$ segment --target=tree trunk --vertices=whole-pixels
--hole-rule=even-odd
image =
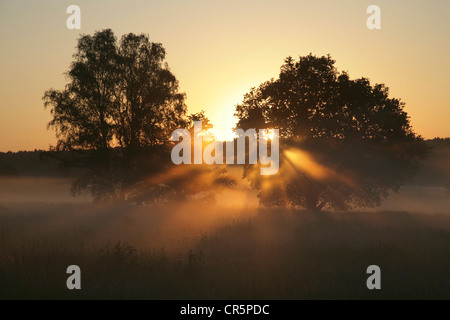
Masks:
[[[319,196],[315,193],[311,192],[306,195],[306,207],[307,211],[311,212],[316,213],[320,212],[323,206],[324,205],[319,205]]]

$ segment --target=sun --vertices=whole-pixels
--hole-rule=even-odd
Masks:
[[[267,131],[262,134],[262,138],[268,141],[271,140],[273,140],[275,136],[275,132],[274,129],[267,129]]]

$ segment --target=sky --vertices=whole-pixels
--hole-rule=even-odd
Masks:
[[[311,53],[318,56],[330,54],[340,71],[348,71],[351,78],[366,77],[373,83],[385,83],[390,89],[390,97],[401,98],[415,130],[425,138],[450,137],[450,35],[450,0],[398,0],[394,1],[336,0],[226,0],[169,0],[123,1],[107,0],[85,1],[44,0],[38,1],[0,0],[0,152],[24,150],[45,149],[56,142],[55,133],[47,128],[51,113],[43,107],[42,95],[50,88],[63,89],[67,81],[63,75],[70,65],[79,34],[91,34],[98,30],[111,28],[118,38],[128,32],[149,34],[151,41],[162,43],[167,52],[166,58],[171,70],[179,81],[181,91],[186,93],[189,113],[205,110],[215,127],[222,132],[234,126],[234,107],[251,88],[278,76],[280,67],[287,56],[297,57]],[[77,4],[81,10],[81,30],[69,30],[66,26],[67,6]],[[381,30],[369,30],[366,26],[367,6],[377,4],[381,10]]]

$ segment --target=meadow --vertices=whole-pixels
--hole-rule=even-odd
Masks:
[[[448,187],[450,146],[437,141],[432,156],[424,162],[423,171],[415,180],[392,195],[378,208],[342,212],[328,211],[313,213],[299,209],[259,207],[256,194],[243,185],[217,190],[215,197],[193,197],[189,199],[172,199],[168,202],[151,205],[124,204],[108,205],[93,204],[88,194],[74,199],[70,194],[71,176],[59,174],[55,163],[52,167],[38,161],[37,153],[3,154],[4,168],[15,166],[14,174],[0,176],[0,299],[293,299],[450,299],[450,195]],[[81,269],[81,290],[68,290],[66,286],[66,268],[77,264]],[[368,290],[366,268],[377,264],[381,269],[381,290]]]
[[[248,208],[242,209],[182,202],[161,206],[134,207],[125,205],[112,207],[78,203],[4,203],[0,209],[0,298],[65,299],[320,299],[450,299],[450,216],[443,214],[417,214],[387,211],[369,212],[327,212],[315,214],[300,210]],[[66,268],[73,263],[81,267],[82,290],[71,290],[66,289]],[[382,290],[368,290],[366,286],[366,268],[373,263],[381,267]]]

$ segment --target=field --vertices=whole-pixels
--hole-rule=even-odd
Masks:
[[[259,208],[255,195],[243,189],[235,192],[224,190],[212,201],[206,203],[200,198],[170,202],[163,205],[97,205],[92,203],[88,194],[74,199],[69,193],[72,177],[43,174],[41,168],[23,175],[24,169],[33,167],[24,162],[17,170],[21,175],[0,177],[0,299],[26,298],[39,299],[115,299],[396,299],[450,299],[450,197],[445,182],[448,176],[449,146],[444,151],[438,149],[424,165],[424,172],[411,183],[389,197],[380,208],[343,212],[326,211],[319,214],[297,209]],[[81,290],[68,290],[66,268],[77,264],[81,269]],[[368,290],[366,268],[377,264],[381,269],[381,290]]]
[[[2,245],[0,251],[0,299],[20,298],[181,299],[375,299],[383,298],[420,299],[450,299],[450,216],[440,214],[428,215],[399,212],[345,212],[314,214],[301,211],[251,209],[245,210],[200,207],[183,203],[162,207],[97,207],[87,204],[65,204],[36,203],[24,205],[3,205],[0,210],[0,237]],[[73,264],[80,266],[82,273],[82,290],[69,291],[66,287],[66,267]],[[373,264],[380,266],[382,273],[382,290],[368,290],[366,286],[366,268]]]

